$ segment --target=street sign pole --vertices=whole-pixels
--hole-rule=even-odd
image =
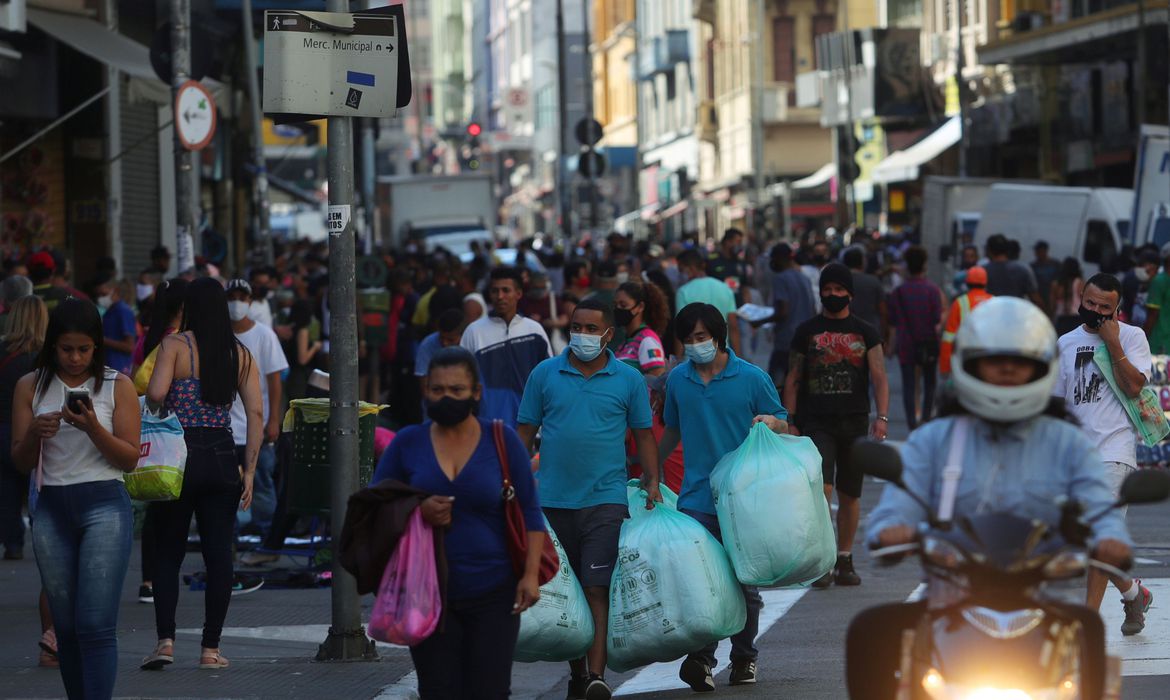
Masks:
[[[174,113],[174,151],[176,198],[176,239],[178,272],[183,272],[194,266],[194,249],[192,236],[194,232],[194,188],[191,176],[193,165],[193,153],[181,144],[178,126],[180,116]],[[170,0],[172,68],[172,104],[176,103],[180,88],[189,80],[191,61],[189,34],[190,16],[190,0]]]
[[[366,637],[361,622],[361,611],[355,578],[340,565],[340,538],[349,495],[358,490],[358,333],[357,316],[355,240],[351,213],[354,203],[354,159],[352,117],[329,116],[328,123],[329,249],[330,375],[329,461],[331,468],[332,613],[329,634],[318,650],[317,661],[352,661],[377,659],[374,643]],[[327,11],[341,13],[349,12],[347,0],[328,0]]]
[[[253,234],[264,264],[272,266],[274,259],[269,220],[268,182],[264,149],[262,124],[261,101],[251,0],[242,0],[241,8],[244,45],[246,57],[246,69],[248,74],[249,109],[253,134],[253,157],[255,170],[253,198]],[[239,257],[237,255],[237,263],[243,262]]]

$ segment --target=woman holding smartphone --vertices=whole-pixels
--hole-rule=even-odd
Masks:
[[[156,550],[154,597],[158,642],[155,649],[141,664],[144,670],[158,670],[174,662],[175,613],[178,601],[180,568],[186,552],[187,536],[193,514],[197,522],[203,559],[206,567],[205,613],[199,669],[226,669],[230,662],[220,654],[219,643],[230,600],[233,577],[234,525],[238,508],[248,509],[252,498],[252,486],[263,430],[262,403],[257,365],[248,350],[234,337],[228,313],[226,291],[216,279],[201,278],[188,285],[181,332],[166,337],[160,344],[157,359],[147,390],[148,402],[164,405],[177,416],[183,427],[188,453],[180,499],[155,504]],[[247,416],[245,464],[240,468],[230,427],[230,411],[237,393],[242,398]]]
[[[140,443],[140,410],[131,380],[104,365],[104,331],[99,313],[92,303],[70,298],[60,302],[51,314],[44,344],[34,363],[34,370],[18,381],[13,398],[13,463],[24,473],[35,471],[40,490],[32,533],[33,545],[56,631],[60,672],[69,698],[112,698],[117,666],[116,628],[120,597],[131,549],[132,521],[130,501],[121,480],[137,466]]]

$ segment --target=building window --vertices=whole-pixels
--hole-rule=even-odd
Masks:
[[[773,22],[773,81],[792,83],[795,79],[795,20],[791,17],[774,17]]]

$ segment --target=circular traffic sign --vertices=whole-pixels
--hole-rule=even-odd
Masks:
[[[583,176],[589,178],[594,178],[601,177],[605,172],[607,163],[604,155],[590,148],[582,151],[579,155],[578,160],[578,172]]]
[[[576,138],[581,145],[590,146],[596,145],[603,136],[603,126],[596,120],[589,117],[583,117],[576,125],[574,131]]]
[[[385,263],[379,256],[363,256],[358,259],[356,266],[356,280],[362,288],[378,288],[384,286],[388,277],[388,269]]]
[[[208,145],[215,134],[216,126],[216,111],[214,99],[208,90],[201,84],[193,80],[185,83],[178,90],[175,98],[173,114],[175,127],[181,144],[187,150],[200,150]]]

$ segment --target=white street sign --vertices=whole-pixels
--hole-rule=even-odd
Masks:
[[[504,97],[504,110],[507,129],[512,135],[519,135],[518,128],[523,124],[533,121],[530,91],[526,88],[519,88],[513,87],[506,90]]]
[[[263,109],[266,114],[291,113],[327,116],[367,117],[392,117],[396,113],[398,65],[398,31],[394,15],[362,13],[336,13],[271,10],[265,13]]]
[[[196,81],[188,81],[180,87],[175,98],[174,111],[174,122],[181,144],[188,150],[199,150],[208,145],[214,135],[216,127],[216,109],[214,100],[206,88]]]

